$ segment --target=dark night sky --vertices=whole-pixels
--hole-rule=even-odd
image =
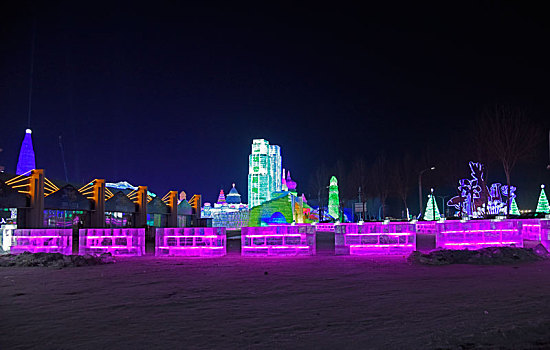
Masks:
[[[33,22],[36,17],[35,67],[31,125],[38,167],[45,168],[48,178],[64,179],[58,136],[63,135],[70,181],[81,182],[97,178],[149,186],[150,190],[162,195],[172,189],[201,194],[213,202],[221,186],[227,191],[233,181],[245,197],[251,139],[264,138],[282,147],[283,166],[291,171],[301,191],[306,191],[311,172],[322,162],[332,166],[338,158],[348,162],[361,155],[372,161],[380,151],[395,155],[406,149],[417,154],[427,147],[444,151],[453,135],[460,135],[478,115],[483,106],[500,100],[524,107],[546,131],[549,125],[549,29],[543,8],[513,2],[479,1],[419,5],[411,2],[355,7],[332,3],[330,7],[310,6],[255,5],[238,7],[229,1],[223,5],[205,4],[185,5],[172,2],[148,2],[148,6],[129,2],[95,2],[54,1],[35,4],[21,1],[0,4],[0,115],[3,124],[0,130],[0,163],[13,173],[27,121],[30,52]],[[524,184],[546,180],[547,146],[542,142],[532,181],[523,179]],[[538,183],[528,190],[538,193]]]

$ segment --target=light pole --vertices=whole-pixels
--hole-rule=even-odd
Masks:
[[[435,209],[437,205],[437,203],[433,194],[434,192],[433,188],[431,188],[431,193],[432,205],[432,216],[434,221],[436,220],[435,213]]]
[[[423,209],[422,190],[421,179],[423,173],[429,170],[435,170],[435,166],[432,166],[432,167],[424,169],[425,170],[420,171],[418,179],[419,195],[419,203],[420,213],[419,217],[421,220],[422,216]]]
[[[445,196],[436,196],[438,197],[442,200],[443,216],[444,217],[446,217],[445,206],[445,202],[446,204],[445,199],[450,196],[446,195],[443,195]]]

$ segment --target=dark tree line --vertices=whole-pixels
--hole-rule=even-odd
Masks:
[[[310,180],[309,197],[323,200],[326,196],[330,176],[335,175],[338,180],[341,203],[351,200],[357,202],[365,202],[370,199],[377,199],[381,204],[382,218],[387,216],[386,206],[388,199],[395,198],[400,204],[400,212],[407,214],[412,203],[418,202],[418,180],[419,172],[433,166],[437,168],[433,171],[425,172],[422,177],[424,202],[430,187],[435,187],[440,193],[445,192],[447,199],[452,195],[456,195],[458,180],[469,177],[468,160],[485,163],[486,174],[504,172],[508,187],[512,183],[511,174],[518,162],[529,159],[536,151],[541,139],[538,128],[527,118],[522,110],[504,105],[496,105],[485,109],[473,123],[451,131],[446,146],[436,150],[428,141],[421,152],[414,153],[409,149],[401,153],[387,154],[381,151],[369,157],[361,156],[349,163],[339,159],[331,168],[323,164],[316,169]],[[370,215],[376,216],[377,212]]]

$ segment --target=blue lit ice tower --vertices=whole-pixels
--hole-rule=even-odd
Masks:
[[[16,175],[24,174],[33,169],[35,169],[35,156],[32,142],[31,133],[32,133],[31,129],[26,129],[26,133],[23,141],[21,147],[16,171]]]
[[[249,208],[259,205],[271,199],[271,193],[281,190],[282,170],[282,160],[279,146],[275,145],[270,145],[268,141],[263,139],[254,139],[252,145],[252,152],[249,157],[248,193],[248,200]]]

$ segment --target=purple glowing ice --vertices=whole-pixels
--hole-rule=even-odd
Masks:
[[[415,225],[408,222],[369,222],[361,224],[340,224],[335,226],[335,254],[340,255],[400,254],[408,254],[416,249],[416,238]]]
[[[241,256],[277,256],[310,255],[315,255],[315,227],[308,224],[302,225],[273,225],[262,227],[243,227],[241,230]]]
[[[60,253],[68,255],[72,254],[72,229],[17,229],[13,232],[10,252],[13,254],[19,254],[25,252],[37,253],[41,252],[50,253]]]
[[[213,257],[226,255],[226,229],[222,227],[211,227],[209,228],[198,227],[194,228],[160,228],[156,229],[156,243],[155,256],[180,256]]]
[[[523,239],[521,229],[521,224],[516,220],[476,220],[467,222],[455,221],[442,223],[438,223],[438,228],[436,236],[436,245],[439,248],[452,249],[478,249],[493,246],[510,246],[523,247]]]
[[[145,254],[145,229],[129,228],[104,228],[100,229],[79,229],[79,255],[89,254],[96,255],[104,253],[110,253],[114,256],[141,256]]]

